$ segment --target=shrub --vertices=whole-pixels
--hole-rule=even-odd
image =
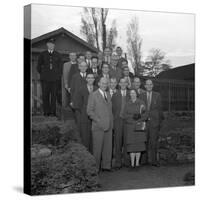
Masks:
[[[50,157],[43,159],[38,158],[36,159],[32,159],[32,168],[31,172],[32,178],[31,177],[32,183],[32,195],[45,194],[59,193],[68,192],[81,192],[96,191],[98,184],[98,176],[94,157],[89,153],[83,145],[74,142],[70,142],[65,146],[65,150],[63,149],[58,151]]]
[[[71,120],[64,122],[59,121],[55,118],[51,119],[51,118],[42,119],[41,117],[40,121],[37,117],[34,121],[33,119],[32,128],[32,144],[38,144],[49,145],[58,147],[61,145],[65,145],[70,141],[80,142],[80,137],[76,127],[75,122]]]

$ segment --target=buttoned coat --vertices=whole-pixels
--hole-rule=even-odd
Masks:
[[[90,117],[92,120],[92,130],[99,130],[107,131],[113,128],[113,121],[112,106],[111,97],[109,93],[107,91],[107,102],[102,95],[99,90],[96,90],[96,91],[90,94],[88,101],[87,109],[87,113]]]

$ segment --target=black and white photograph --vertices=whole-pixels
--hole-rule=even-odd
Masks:
[[[24,192],[31,195],[41,195],[77,193],[162,188],[195,185],[195,14],[189,13],[165,12],[138,10],[109,8],[91,7],[39,4],[30,4],[24,7],[24,68],[30,68],[30,76],[25,76],[25,89],[31,90],[30,94],[26,93],[28,100],[24,102],[30,110],[29,116],[25,115],[25,123],[29,123],[30,117],[30,132],[24,133],[24,160],[25,172]]]

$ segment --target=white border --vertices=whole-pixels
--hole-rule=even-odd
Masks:
[[[24,194],[22,193],[23,181],[23,96],[23,6],[31,3],[56,4],[63,5],[86,6],[102,7],[131,9],[135,10],[162,11],[188,13],[196,13],[196,84],[196,169],[199,169],[199,130],[199,118],[200,108],[198,103],[199,101],[199,84],[197,78],[199,76],[200,46],[200,17],[198,0],[169,0],[165,1],[157,0],[153,0],[149,1],[143,0],[138,1],[128,0],[119,1],[115,0],[103,0],[99,1],[89,0],[84,0],[84,2],[80,0],[41,0],[33,1],[25,0],[17,1],[7,0],[2,2],[0,15],[1,23],[0,40],[1,38],[0,53],[1,57],[0,78],[1,83],[0,85],[1,99],[0,97],[1,113],[0,115],[1,119],[1,142],[0,149],[1,159],[0,170],[1,174],[0,183],[1,192],[0,193],[1,199],[19,199],[21,200],[33,198]],[[199,186],[191,187],[185,187],[157,189],[135,190],[129,191],[107,192],[76,194],[62,195],[40,196],[34,198],[35,199],[74,199],[78,200],[103,199],[160,199],[164,200],[167,199],[196,199],[200,192],[199,183],[199,170],[197,170],[196,177],[196,184]]]

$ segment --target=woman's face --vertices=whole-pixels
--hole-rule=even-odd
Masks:
[[[131,100],[135,100],[137,98],[137,94],[136,94],[135,90],[131,90],[130,93]]]

